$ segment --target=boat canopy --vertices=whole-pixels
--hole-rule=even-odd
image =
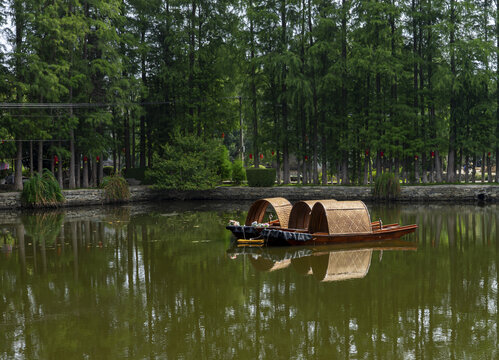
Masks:
[[[330,235],[339,234],[356,234],[372,233],[370,216],[366,206],[362,201],[346,201],[324,200],[318,202],[313,206],[308,229],[310,234],[317,233],[326,233]]]
[[[251,206],[249,210],[246,218],[245,225],[251,225],[255,221],[258,223],[262,223],[267,209],[270,204],[275,211],[280,224],[280,227],[287,228],[288,226],[289,217],[292,207],[291,203],[287,199],[280,197],[275,198],[271,198],[261,199],[254,202]]]
[[[288,227],[291,229],[308,229],[311,213],[313,207],[319,200],[309,200],[307,201],[300,201],[294,204],[291,211],[289,218],[289,222]]]

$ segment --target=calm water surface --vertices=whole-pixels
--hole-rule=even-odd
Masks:
[[[223,228],[229,219],[244,220],[249,204],[182,202],[159,206],[88,209],[32,214],[0,213],[0,358],[57,359],[167,358],[172,359],[265,359],[402,358],[406,359],[495,358],[499,356],[498,306],[499,250],[499,210],[497,206],[435,205],[369,206],[373,220],[381,217],[385,223],[419,224],[421,228],[402,243],[372,244],[366,247],[339,246],[316,248],[309,247],[277,249],[232,248],[230,234]]]

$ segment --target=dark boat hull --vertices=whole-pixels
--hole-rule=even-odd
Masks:
[[[252,226],[242,225],[244,226],[228,225],[230,226],[226,226],[226,229],[230,230],[236,238],[237,239],[250,239],[255,238],[260,236],[262,229],[263,228],[257,228]]]

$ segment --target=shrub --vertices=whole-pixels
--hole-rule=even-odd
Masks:
[[[217,152],[218,160],[217,158],[218,168],[219,168],[218,172],[222,180],[227,180],[231,179],[232,169],[232,164],[229,159],[229,153],[228,149],[224,146],[221,146],[221,151]]]
[[[248,181],[248,185],[252,187],[269,187],[274,185],[276,176],[276,170],[273,168],[247,168],[246,171],[246,176]]]
[[[21,196],[21,200],[24,206],[29,207],[56,207],[62,204],[65,200],[58,182],[49,170],[45,169],[42,176],[36,173],[25,184]]]
[[[219,142],[215,140],[205,140],[199,137],[190,135],[183,136],[177,133],[172,139],[170,144],[167,144],[161,147],[162,154],[155,154],[153,167],[146,171],[146,181],[150,181],[156,189],[199,190],[203,190],[214,188],[221,180],[223,161],[222,163],[223,156],[219,154],[224,151],[224,146]]]
[[[392,198],[396,198],[400,193],[400,185],[398,177],[392,173],[383,173],[375,178],[374,186],[373,190],[375,198],[388,200]]]
[[[115,202],[122,202],[128,200],[130,197],[130,193],[128,184],[122,176],[118,175],[111,175],[113,176],[104,177],[101,184],[101,188],[103,188],[105,192],[106,198],[108,201]]]
[[[242,161],[238,159],[236,159],[232,164],[232,182],[239,185],[240,184],[245,180],[246,180],[246,173],[245,173]]]

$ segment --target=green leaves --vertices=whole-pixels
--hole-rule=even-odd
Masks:
[[[21,200],[24,206],[29,207],[56,207],[62,204],[65,200],[60,188],[59,184],[51,172],[45,170],[41,176],[37,173],[25,183],[21,196]]]
[[[162,146],[162,152],[156,155],[153,168],[146,172],[146,178],[154,183],[156,188],[161,189],[196,190],[204,190],[212,188],[222,181],[222,177],[230,177],[230,172],[227,175],[227,154],[223,146],[217,140],[204,140],[195,136],[185,136],[177,132],[169,144]],[[230,170],[230,162],[228,165]]]

